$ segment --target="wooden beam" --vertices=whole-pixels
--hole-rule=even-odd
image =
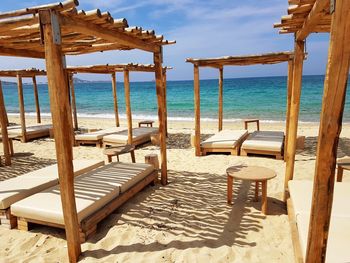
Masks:
[[[197,156],[201,156],[200,139],[201,141],[200,122],[200,90],[199,71],[199,67],[195,63],[194,68],[194,97],[195,117],[195,155]]]
[[[166,136],[168,136],[168,129],[167,112],[167,72],[166,68],[163,68],[163,76],[162,74],[163,80],[164,97],[165,113],[165,124]]]
[[[124,70],[124,89],[125,97],[126,111],[128,130],[128,144],[132,144],[133,142],[133,137],[132,139],[133,134],[132,129],[132,114],[131,109],[130,90],[129,71],[130,70]]]
[[[221,131],[223,128],[223,67],[220,67],[219,70],[219,84],[218,101],[219,108],[218,111],[218,131]]]
[[[300,102],[302,83],[302,77],[304,54],[304,41],[295,41],[295,53],[293,65],[295,67],[293,68],[292,93],[290,111],[289,127],[288,136],[287,143],[288,141],[286,157],[285,186],[288,186],[288,181],[293,179],[295,158],[298,127],[298,123],[300,106]],[[286,200],[286,192],[284,192],[284,200]]]
[[[292,60],[291,59],[288,63],[288,70],[287,87],[287,91],[286,98],[287,96],[286,103],[286,130],[284,152],[284,160],[286,161],[287,150],[288,144],[289,129],[290,121],[290,114],[291,102],[293,83],[293,77],[294,61]],[[288,185],[285,185],[284,189],[287,190]]]
[[[36,108],[36,111],[37,123],[41,123],[40,105],[39,102],[38,90],[37,85],[36,78],[34,75],[32,78],[33,84],[34,96]]]
[[[76,101],[75,90],[74,83],[74,79],[73,74],[69,74],[69,84],[71,95],[71,105],[73,116],[74,130],[78,130],[79,129],[78,124],[77,112]]]
[[[107,29],[87,21],[83,21],[72,17],[61,16],[61,21],[63,26],[67,27],[74,31],[80,32],[82,34],[90,35],[94,36],[99,37],[107,41],[114,43],[116,43],[127,46],[127,47],[140,49],[145,51],[154,52],[159,48],[156,44],[147,43],[138,37],[135,37],[119,31]]]
[[[24,99],[23,92],[23,88],[22,77],[19,75],[17,75],[17,79],[18,95],[19,108],[20,112],[20,117],[21,129],[22,135],[21,140],[24,144],[26,141],[26,129],[25,112]]]
[[[3,149],[5,160],[5,165],[9,166],[10,164],[11,166],[11,155],[10,151],[8,135],[7,124],[7,115],[6,111],[5,106],[2,89],[2,84],[0,80],[0,119],[1,135],[2,139]]]
[[[116,127],[119,127],[120,125],[119,118],[118,107],[117,90],[117,85],[116,74],[114,71],[111,75],[112,79],[112,89],[114,105],[114,109],[115,117]]]
[[[60,28],[53,27],[52,23],[57,24],[58,20],[57,15],[53,10],[41,10],[39,13],[44,40],[44,44],[46,60],[46,64],[50,101],[50,105],[52,117],[56,149],[56,154],[60,186],[61,199],[63,211],[69,259],[70,262],[77,262],[81,253],[78,217],[76,207],[74,190],[73,155],[72,142],[71,137],[73,128],[69,100],[69,93],[66,73],[64,69],[63,56],[59,39],[56,41],[60,33]]]
[[[308,35],[314,31],[314,29],[318,24],[321,18],[325,15],[325,11],[329,6],[330,0],[319,0],[314,3],[312,8],[304,22],[302,27],[296,34],[296,40],[298,41],[302,41],[306,39]]]
[[[166,185],[168,183],[167,170],[167,153],[166,138],[167,134],[166,133],[166,114],[165,90],[163,86],[164,82],[162,75],[163,72],[162,63],[163,54],[162,56],[162,50],[160,47],[160,51],[154,53],[153,57],[155,68],[156,91],[157,95],[158,109],[159,133],[160,150],[161,160],[161,181],[162,185]]]
[[[337,0],[333,15],[328,56],[328,60],[326,74],[324,84],[324,90],[318,139],[317,148],[312,202],[307,245],[306,256],[306,262],[325,262],[326,257],[328,236],[332,209],[334,187],[336,163],[338,144],[342,126],[342,122],[346,93],[349,70],[350,54],[350,1],[346,0]]]
[[[34,58],[38,58],[42,59],[45,58],[45,54],[43,52],[31,51],[32,50],[18,49],[10,48],[0,47],[0,56],[10,56],[23,57]]]

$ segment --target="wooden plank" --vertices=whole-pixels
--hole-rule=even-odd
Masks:
[[[288,181],[293,179],[294,171],[294,166],[296,150],[297,134],[298,128],[298,124],[300,105],[300,100],[302,84],[302,77],[304,54],[304,41],[296,41],[295,44],[295,52],[293,66],[293,80],[291,80],[293,84],[292,87],[292,95],[291,100],[289,126],[288,137],[287,154],[285,158],[286,162],[285,181],[284,185],[286,186],[288,185]],[[286,201],[286,192],[284,192],[284,201]]]
[[[167,74],[166,76],[167,72],[167,69],[165,68],[163,68],[163,85],[164,93],[165,109],[165,127],[167,137],[168,135],[168,125],[167,116],[168,118],[167,113]]]
[[[79,230],[79,226],[76,207],[74,191],[73,153],[71,136],[73,128],[69,100],[69,93],[66,73],[64,69],[63,58],[60,44],[55,43],[54,37],[58,32],[53,32],[52,19],[57,19],[56,12],[47,10],[40,10],[39,14],[43,32],[47,74],[49,90],[51,111],[55,138],[56,154],[60,186],[61,197],[65,226],[67,240],[68,252],[70,262],[77,262],[81,253]]]
[[[200,131],[200,88],[199,73],[199,69],[198,65],[194,65],[194,97],[195,117],[195,155],[197,156],[201,156],[200,137],[201,136]]]
[[[79,129],[78,122],[77,112],[76,101],[75,91],[74,82],[74,76],[73,74],[69,74],[69,84],[71,95],[71,106],[73,114],[74,131]]]
[[[0,117],[1,133],[3,145],[3,151],[5,159],[5,165],[9,166],[10,164],[11,166],[11,156],[10,149],[7,126],[7,115],[5,107],[4,99],[2,89],[2,84],[0,80]]]
[[[129,72],[128,70],[124,70],[124,91],[125,95],[126,113],[127,117],[128,133],[128,144],[133,144],[133,140],[132,135],[133,137],[132,128],[132,114],[131,109],[130,90]]]
[[[219,68],[219,82],[218,103],[219,107],[218,114],[219,118],[218,116],[218,131],[221,131],[223,127],[223,67]]]
[[[326,14],[325,10],[329,9],[329,5],[330,1],[328,0],[319,0],[314,3],[312,8],[304,22],[301,29],[296,33],[296,40],[299,41],[305,40],[309,34],[313,32],[314,29],[318,24],[321,18]]]
[[[337,152],[339,137],[341,130],[349,70],[350,54],[350,1],[346,0],[337,0],[333,14],[327,67],[324,85],[324,90],[319,131],[317,149],[312,202],[306,256],[306,262],[325,262],[327,249],[327,245],[330,222],[332,207],[334,187]]]
[[[166,116],[165,110],[166,112],[166,108],[165,93],[164,95],[165,90],[163,86],[164,83],[162,75],[163,71],[162,64],[162,50],[160,47],[159,52],[155,52],[153,55],[153,59],[155,67],[156,92],[157,94],[158,111],[159,133],[160,150],[161,174],[161,181],[162,185],[166,185],[168,183],[167,170],[167,145],[166,139],[167,135],[166,130]]]
[[[291,99],[292,95],[293,81],[293,77],[294,61],[292,60],[291,59],[288,63],[288,71],[287,86],[287,90],[286,113],[286,134],[285,138],[284,157],[286,158],[287,153],[288,141],[289,132],[290,118]],[[285,185],[285,190],[287,189],[287,185]]]
[[[34,97],[36,107],[36,111],[37,123],[41,123],[40,105],[39,102],[38,90],[37,85],[36,78],[34,75],[32,78],[33,83]]]
[[[300,243],[300,239],[299,234],[297,227],[296,218],[294,210],[294,207],[290,198],[288,198],[287,201],[288,218],[289,220],[291,230],[292,240],[294,250],[294,254],[295,262],[298,263],[304,263],[303,259],[303,255]]]
[[[33,51],[34,50],[17,49],[5,47],[0,47],[0,55],[3,56],[12,56],[19,57],[38,58],[45,58],[45,54],[43,52]]]
[[[112,79],[112,89],[114,105],[114,109],[115,117],[116,127],[119,127],[120,125],[119,118],[118,107],[117,90],[117,85],[116,74],[114,71],[111,75]]]
[[[17,75],[17,81],[18,93],[18,97],[20,113],[20,117],[21,129],[22,133],[21,142],[25,143],[27,141],[26,136],[26,127],[25,114],[24,99],[23,92],[23,88],[22,77],[19,75]]]

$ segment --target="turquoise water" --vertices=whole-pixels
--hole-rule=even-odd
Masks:
[[[286,77],[261,77],[257,78],[224,79],[224,119],[231,121],[239,120],[243,118],[254,117],[269,121],[280,121],[285,119],[286,99]],[[92,83],[79,83],[75,85],[78,116],[91,116],[113,118],[113,99],[110,83]],[[167,86],[168,111],[169,119],[188,120],[193,119],[193,81],[168,81]],[[303,83],[300,118],[301,121],[319,121],[320,114],[324,76],[303,76]],[[133,115],[142,118],[156,119],[157,112],[155,82],[132,82],[131,87],[131,99]],[[207,119],[216,119],[218,104],[218,80],[201,80],[201,117]],[[8,113],[19,113],[18,106],[17,88],[15,84],[8,84],[3,86],[6,106]],[[24,85],[25,108],[27,113],[35,113],[35,108],[33,90],[31,85]],[[41,112],[49,114],[48,90],[46,84],[38,84]],[[118,100],[121,117],[125,117],[125,109],[123,83],[118,83]],[[349,106],[347,101],[344,114],[344,121],[350,122]]]

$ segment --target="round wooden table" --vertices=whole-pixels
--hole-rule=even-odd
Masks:
[[[350,158],[345,158],[341,159],[338,159],[337,162],[338,169],[337,170],[337,182],[342,182],[343,176],[343,171],[346,170],[350,170]]]
[[[245,166],[239,165],[241,166],[232,166],[226,169],[227,177],[227,200],[228,204],[232,204],[232,200],[233,184],[234,179],[249,181],[255,181],[255,201],[258,201],[259,189],[260,181],[262,186],[262,213],[267,214],[267,181],[275,177],[276,177],[276,172],[268,168],[257,166]]]
[[[110,147],[105,149],[103,153],[108,156],[108,162],[110,163],[112,162],[112,158],[113,156],[117,156],[117,159],[119,163],[119,155],[130,153],[131,155],[132,162],[135,163],[135,152],[134,154],[135,147],[136,146],[132,145],[127,144],[127,145],[116,146]]]

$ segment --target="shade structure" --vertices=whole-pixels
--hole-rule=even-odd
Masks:
[[[115,19],[107,12],[102,12],[98,9],[90,11],[76,10],[79,2],[74,0],[27,8],[10,12],[0,13],[0,55],[5,56],[40,58],[45,59],[49,90],[51,110],[55,140],[61,195],[69,257],[70,262],[77,262],[81,251],[78,223],[74,193],[73,181],[74,177],[72,161],[73,157],[72,123],[65,55],[76,55],[111,50],[126,50],[137,49],[153,53],[157,95],[160,139],[162,184],[166,184],[167,177],[165,115],[165,100],[162,77],[163,73],[162,61],[163,57],[163,46],[176,42],[166,40],[160,35],[156,35],[153,30],[144,30],[139,27],[129,27],[126,19]]]

